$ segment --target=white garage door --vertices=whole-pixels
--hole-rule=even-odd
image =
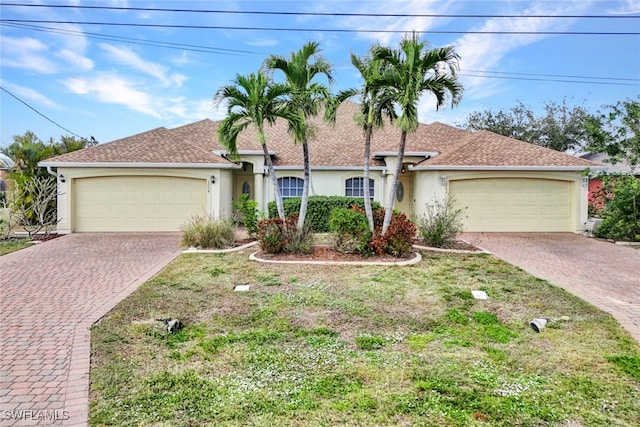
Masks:
[[[75,223],[75,231],[82,232],[115,231],[176,231],[192,215],[206,213],[206,180],[186,178],[145,176],[120,176],[116,177],[105,177],[75,179],[74,209]]]
[[[469,180],[451,181],[448,189],[461,207],[466,207],[465,231],[510,232],[560,232],[571,231],[572,201],[571,183],[567,181],[536,179],[473,179]]]

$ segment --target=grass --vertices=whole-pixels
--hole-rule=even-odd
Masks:
[[[421,263],[408,267],[271,265],[249,262],[247,251],[223,255],[191,254],[177,259],[108,314],[92,330],[90,425],[183,426],[334,426],[388,425],[443,426],[593,426],[634,426],[640,424],[640,347],[609,315],[558,288],[488,255],[425,255]],[[185,322],[185,329],[168,336],[156,318],[177,317]],[[538,335],[527,324],[534,317],[557,318],[568,315],[569,320],[551,323]],[[483,289],[491,299],[476,302],[469,291]],[[250,292],[233,292],[236,284],[251,284]]]
[[[27,247],[31,245],[29,238],[13,238],[9,239],[0,239],[0,256],[3,255],[20,250]]]

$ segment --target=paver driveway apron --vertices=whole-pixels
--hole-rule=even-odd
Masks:
[[[463,238],[491,252],[496,256],[534,275],[561,287],[609,313],[640,342],[640,250],[601,241],[570,233],[464,233]]]
[[[67,235],[17,252],[0,257],[1,302],[0,341],[0,425],[86,425],[88,412],[90,337],[89,327],[113,307],[177,256],[180,250],[180,233],[89,233]]]

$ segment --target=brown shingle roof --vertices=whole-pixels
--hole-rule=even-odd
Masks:
[[[436,122],[428,125],[419,124],[417,131],[407,136],[406,152],[436,152],[441,154],[423,162],[419,166],[576,166],[587,167],[596,165],[591,162],[555,151],[485,131],[473,133]],[[218,123],[207,119],[173,129],[160,128],[104,144],[49,159],[47,163],[206,163],[230,164],[228,160],[212,152],[224,149],[217,140]],[[309,141],[311,162],[312,166],[339,167],[357,167],[363,164],[362,158],[364,138],[362,129],[355,123],[354,118],[359,112],[359,104],[347,102],[340,107],[335,124],[324,123],[321,118],[314,118],[311,123],[316,131],[314,137]],[[275,153],[274,166],[303,166],[302,149],[293,143],[285,121],[279,119],[274,126],[266,128],[268,149]],[[382,128],[374,130],[371,152],[396,152],[401,131],[395,126],[388,124]],[[238,136],[237,147],[239,151],[260,150],[255,129],[249,127]],[[384,161],[372,158],[371,166],[384,166]]]
[[[560,152],[522,141],[507,137],[488,131],[478,131],[467,136],[452,150],[422,162],[419,166],[502,166],[513,167],[517,166],[530,167],[558,167],[562,166],[583,167],[594,167],[598,164]]]
[[[201,163],[210,164],[230,163],[227,159],[214,154],[200,146],[187,140],[175,137],[174,132],[163,127],[118,140],[62,155],[46,160],[46,163],[157,163]]]

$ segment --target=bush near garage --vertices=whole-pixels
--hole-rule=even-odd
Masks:
[[[184,224],[180,228],[183,233],[183,244],[192,247],[204,249],[223,249],[233,246],[235,239],[235,225],[231,219],[216,219],[211,216],[205,215],[194,215]]]
[[[624,175],[620,176],[607,176],[603,177],[603,187],[609,188],[612,195],[611,199],[607,201],[606,206],[602,214],[603,220],[594,233],[597,237],[611,239],[619,241],[640,241],[640,180],[630,175]]]

